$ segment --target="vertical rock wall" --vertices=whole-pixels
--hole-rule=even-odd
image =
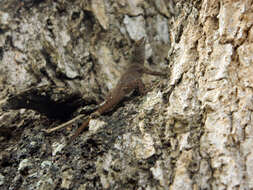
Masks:
[[[150,92],[142,98],[134,96],[123,103],[112,113],[91,121],[90,130],[85,132],[72,145],[66,145],[66,137],[74,132],[69,129],[48,135],[42,131],[58,124],[62,121],[53,121],[38,113],[30,110],[0,110],[0,189],[123,189],[253,189],[253,183],[253,146],[253,124],[251,119],[253,107],[253,56],[253,29],[253,2],[249,0],[245,1],[211,0],[196,1],[164,0],[149,1],[139,0],[121,0],[117,1],[105,0],[45,1],[28,0],[24,1],[12,0],[1,0],[0,5],[0,105],[4,102],[7,95],[18,93],[27,88],[43,85],[51,85],[62,86],[80,92],[85,97],[93,96],[98,100],[103,99],[108,91],[115,86],[117,80],[131,59],[132,40],[137,40],[145,36],[148,41],[146,45],[146,65],[154,69],[161,70],[168,73],[168,78],[164,79],[154,77],[144,76],[144,81]]]

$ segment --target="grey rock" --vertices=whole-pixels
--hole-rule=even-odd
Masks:
[[[144,16],[130,17],[127,15],[125,15],[124,19],[124,23],[126,27],[126,29],[130,36],[133,40],[139,40],[143,37],[146,36],[145,23],[145,21],[143,17]]]
[[[23,159],[20,163],[18,167],[18,171],[22,173],[22,172],[26,172],[30,169],[31,169],[33,165],[30,159]]]
[[[5,177],[0,173],[0,186],[4,184]]]

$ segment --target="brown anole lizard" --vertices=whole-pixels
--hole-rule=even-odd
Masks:
[[[166,76],[166,74],[164,73],[149,70],[148,68],[144,67],[145,57],[145,39],[143,36],[143,38],[135,42],[134,47],[134,49],[132,57],[131,64],[123,74],[119,80],[115,88],[107,95],[105,103],[102,105],[85,120],[80,127],[76,130],[75,134],[71,137],[70,141],[74,140],[89,124],[90,120],[96,116],[104,114],[110,111],[127,95],[133,91],[133,90],[138,89],[141,95],[144,95],[145,93],[144,85],[141,79],[141,78],[144,73],[146,74],[162,76]]]

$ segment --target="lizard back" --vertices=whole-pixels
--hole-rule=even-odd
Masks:
[[[106,98],[106,102],[96,111],[100,114],[101,114],[105,113],[113,109],[113,107],[119,103],[124,97],[130,93],[135,89],[138,87],[138,83],[141,78],[143,74],[143,67],[145,59],[145,39],[144,37],[134,43],[134,48],[132,58],[132,64],[130,64],[126,71],[123,73],[116,86],[107,96]]]

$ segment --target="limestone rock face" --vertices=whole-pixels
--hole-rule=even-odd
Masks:
[[[56,1],[44,0],[0,0],[0,189],[35,189],[39,190],[68,189],[80,190],[91,189],[128,189],[167,190],[196,189],[253,189],[253,113],[253,2],[241,0],[230,1],[226,0],[159,0],[155,1],[147,0],[75,0],[71,1],[61,0]],[[146,66],[169,74],[166,78],[143,75],[143,80],[149,93],[143,96],[134,93],[108,114],[91,120],[89,128],[73,142],[68,144],[68,139],[84,119],[79,119],[64,129],[48,134],[45,130],[57,126],[80,114],[88,115],[104,100],[108,92],[113,88],[131,60],[133,41],[146,37]]]

